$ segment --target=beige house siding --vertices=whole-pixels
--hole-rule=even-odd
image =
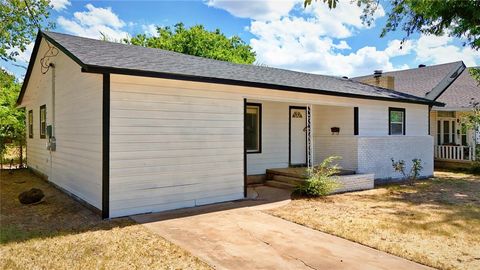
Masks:
[[[26,107],[26,112],[33,109],[33,139],[29,138],[27,133],[27,163],[29,167],[47,176],[49,181],[74,194],[97,208],[101,210],[101,175],[102,161],[101,157],[102,129],[102,75],[82,73],[79,66],[62,52],[51,60],[55,65],[55,87],[56,91],[55,100],[56,105],[55,114],[55,133],[57,144],[56,151],[51,152],[46,149],[47,139],[40,139],[39,107],[45,104],[47,109],[47,126],[52,124],[52,68],[45,74],[41,73],[39,61],[47,49],[47,45],[43,39],[37,57],[22,105]]]

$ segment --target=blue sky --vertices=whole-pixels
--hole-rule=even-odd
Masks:
[[[168,1],[91,1],[51,0],[53,8],[51,18],[56,24],[55,31],[93,38],[99,38],[101,32],[114,39],[120,39],[125,36],[140,33],[154,34],[154,25],[167,26],[181,21],[188,26],[200,24],[211,30],[218,28],[228,36],[237,35],[252,46],[257,54],[257,62],[264,65],[307,72],[340,76],[353,76],[369,74],[377,68],[385,71],[417,67],[419,63],[430,65],[462,60],[469,66],[480,65],[480,52],[462,46],[462,41],[448,36],[437,37],[416,34],[399,50],[399,41],[404,36],[402,32],[389,33],[384,39],[379,37],[385,18],[386,3],[382,1],[374,16],[374,25],[370,27],[363,25],[359,17],[362,9],[346,0],[341,0],[337,9],[329,10],[321,0],[304,10],[302,0],[228,0]],[[3,67],[21,77],[25,74],[25,69],[8,63],[0,63]],[[27,66],[31,49],[19,56],[17,64]]]

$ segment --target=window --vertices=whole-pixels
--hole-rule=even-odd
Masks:
[[[442,145],[449,145],[456,144],[456,136],[457,138],[456,131],[456,121],[454,120],[450,120],[442,119],[437,121],[437,144]]]
[[[33,110],[30,110],[28,113],[28,130],[29,138],[33,138]]]
[[[261,153],[261,104],[251,103],[247,103],[245,119],[245,146],[248,153]]]
[[[437,114],[438,117],[444,117],[455,118],[455,112],[453,111],[438,111]]]
[[[405,109],[401,108],[389,108],[389,135],[405,135]]]
[[[42,105],[41,107],[40,105],[40,138],[46,138],[46,105]]]
[[[461,145],[466,146],[468,146],[467,137],[467,132],[468,128],[466,124],[464,123],[461,124],[461,128],[460,135]]]

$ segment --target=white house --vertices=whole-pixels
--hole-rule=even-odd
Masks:
[[[391,158],[409,160],[421,158],[425,166],[421,176],[431,176],[433,172],[433,138],[428,134],[429,107],[443,105],[438,102],[345,79],[258,66],[234,64],[161,50],[108,42],[49,32],[40,32],[37,38],[18,102],[28,112],[28,131],[27,146],[28,166],[58,186],[99,210],[105,218],[187,207],[244,198],[248,176],[263,175],[270,168],[286,168],[290,166],[315,164],[330,155],[342,156],[341,165],[360,174],[371,173],[378,179],[392,179],[400,177],[391,168]]]
[[[469,165],[475,158],[475,147],[478,143],[479,133],[468,127],[465,116],[472,112],[472,103],[480,102],[480,89],[479,82],[472,77],[468,69],[462,61],[429,66],[421,65],[417,68],[383,73],[379,72],[373,75],[359,77],[353,79],[359,81],[426,98],[444,103],[443,107],[432,106],[430,116],[430,133],[434,138],[434,149],[435,165],[440,167],[445,166],[462,166]]]

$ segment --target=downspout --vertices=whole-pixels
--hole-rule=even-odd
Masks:
[[[52,118],[51,123],[50,134],[48,134],[49,138],[48,137],[47,149],[49,150],[50,158],[50,177],[54,178],[53,177],[53,156],[52,152],[56,150],[55,128],[55,82],[56,78],[55,73],[55,66],[52,62],[51,64],[50,62],[49,67],[51,67],[52,73],[52,83],[51,102],[52,106],[51,111]],[[48,126],[47,129],[48,131]]]
[[[49,63],[52,68],[52,129],[51,140],[52,138],[54,142],[55,140],[55,107],[56,109],[55,102],[55,66],[53,63]]]

